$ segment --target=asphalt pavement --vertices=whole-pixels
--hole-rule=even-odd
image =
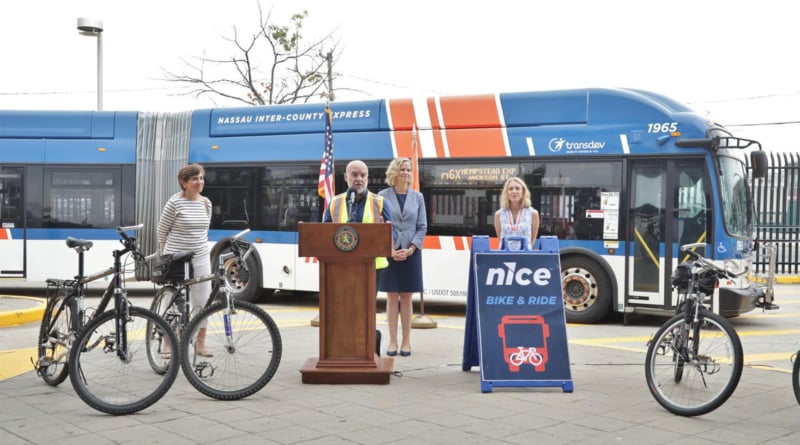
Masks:
[[[209,399],[192,388],[181,373],[172,388],[159,402],[136,414],[117,417],[102,414],[82,403],[68,381],[55,388],[47,385],[29,368],[4,376],[13,354],[30,351],[38,324],[32,321],[10,326],[9,319],[20,319],[42,309],[41,300],[1,297],[0,360],[0,444],[138,444],[142,443],[289,444],[627,444],[800,444],[800,408],[791,390],[790,376],[783,370],[746,366],[736,392],[721,408],[698,418],[685,418],[668,413],[655,402],[646,387],[643,370],[645,337],[636,339],[639,348],[608,346],[601,342],[579,341],[585,331],[598,327],[568,326],[570,370],[574,389],[568,393],[557,387],[533,388],[499,388],[483,393],[478,366],[462,371],[465,317],[458,310],[431,316],[437,327],[412,330],[413,354],[409,357],[396,357],[389,385],[330,385],[302,384],[300,370],[306,360],[319,354],[319,331],[309,323],[317,311],[313,308],[267,308],[278,323],[283,341],[283,357],[277,374],[263,390],[244,400],[226,402]],[[629,327],[613,325],[608,336],[628,335]],[[377,314],[377,326],[385,331],[385,315]]]

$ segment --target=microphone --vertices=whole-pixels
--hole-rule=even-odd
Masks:
[[[346,195],[348,206],[348,214],[349,212],[348,222],[354,222],[354,212],[355,202],[356,190],[352,188],[348,188]]]

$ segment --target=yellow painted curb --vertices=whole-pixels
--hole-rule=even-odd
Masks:
[[[32,303],[30,308],[7,311],[0,311],[0,327],[11,326],[41,321],[44,311],[46,307],[45,300],[41,298],[14,296],[9,296],[1,295],[0,299],[8,298],[30,300]]]
[[[776,276],[776,282],[779,284],[796,284],[800,283],[800,276]]]

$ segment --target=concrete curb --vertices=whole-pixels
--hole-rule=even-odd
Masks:
[[[46,300],[41,298],[5,295],[0,295],[0,327],[6,327],[41,321],[46,307]]]

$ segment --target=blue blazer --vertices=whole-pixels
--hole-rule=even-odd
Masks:
[[[402,211],[400,211],[400,205],[395,191],[393,187],[389,187],[380,191],[379,194],[388,202],[391,213],[391,220],[395,233],[394,249],[406,249],[413,243],[419,251],[422,249],[423,241],[427,231],[427,220],[426,209],[423,195],[418,191],[409,188],[407,192],[405,204]]]

